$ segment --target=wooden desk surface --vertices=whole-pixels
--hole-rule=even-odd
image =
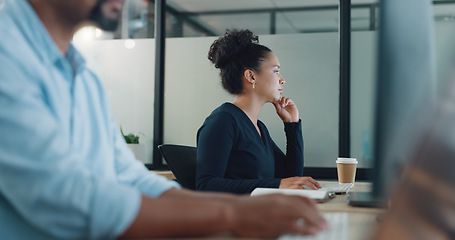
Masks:
[[[318,209],[322,212],[345,212],[349,213],[350,226],[350,240],[358,240],[371,239],[371,235],[375,232],[379,224],[377,220],[377,216],[385,211],[384,209],[372,208],[352,207],[347,204],[347,193],[342,195],[336,195],[336,197],[325,202],[317,204]],[[371,191],[373,185],[369,182],[356,182],[354,186],[351,190],[353,192],[366,192]],[[329,184],[338,183],[335,181],[319,181],[322,185]]]
[[[347,194],[343,194],[341,195],[336,195],[336,197],[327,201],[323,203],[318,203],[318,207],[320,211],[327,212],[342,212],[357,213],[378,214],[383,212],[383,209],[372,208],[354,207],[347,205]],[[371,191],[373,185],[369,182],[356,182],[350,192],[366,192]],[[338,183],[335,181],[319,181],[322,185],[329,184]]]
[[[170,171],[161,171],[151,170],[151,172],[153,172],[159,175],[166,177],[167,179],[174,180],[176,179],[173,173],[171,172],[173,171],[168,170]]]
[[[342,195],[336,195],[336,197],[325,202],[317,204],[318,209],[322,212],[345,212],[349,213],[350,229],[350,240],[359,240],[370,239],[372,232],[373,234],[378,226],[377,215],[384,212],[384,209],[370,208],[352,207],[347,204],[347,193]],[[371,190],[372,186],[371,182],[356,182],[354,186],[351,190],[353,192],[366,192]],[[170,179],[175,179],[175,177],[171,171],[151,171]],[[227,236],[223,235],[221,236],[215,236],[204,238],[202,239],[233,239],[232,236]],[[318,181],[323,185],[337,183],[337,181]],[[200,238],[191,238],[195,240]]]

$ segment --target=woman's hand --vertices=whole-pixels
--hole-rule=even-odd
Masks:
[[[323,187],[318,183],[318,182],[311,177],[292,177],[288,178],[285,178],[281,180],[279,187],[281,189],[301,189],[305,188],[302,186],[306,186],[309,187],[314,190],[316,190]]]
[[[285,122],[299,122],[299,113],[297,108],[294,102],[289,98],[281,97],[279,101],[273,102],[273,104],[275,107],[277,113],[284,123]]]

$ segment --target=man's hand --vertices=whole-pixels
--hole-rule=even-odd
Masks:
[[[305,197],[276,194],[255,197],[218,193],[202,193],[186,190],[170,189],[157,198],[142,197],[141,207],[136,218],[133,222],[119,238],[182,237],[198,237],[229,233],[245,237],[275,237],[285,233],[304,234],[313,234],[328,228],[328,224],[318,211],[313,201]]]
[[[318,211],[313,201],[305,197],[276,194],[253,197],[243,197],[234,202],[231,207],[233,214],[232,222],[233,226],[232,231],[235,235],[243,237],[275,237],[286,233],[312,235],[324,230],[328,229],[328,224]]]

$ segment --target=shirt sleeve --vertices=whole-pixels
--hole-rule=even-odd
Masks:
[[[236,193],[240,194],[251,193],[257,187],[278,187],[281,179],[272,178],[262,179],[230,179],[224,178],[228,161],[235,139],[235,122],[229,114],[225,113],[219,113],[209,117],[198,132],[197,140],[197,159],[196,184],[197,190],[204,191],[218,191]]]
[[[9,71],[0,71],[0,131],[3,136],[0,140],[0,195],[21,218],[35,228],[57,239],[107,239],[114,238],[127,228],[134,219],[139,208],[141,195],[139,191],[132,187],[112,180],[108,180],[87,170],[80,162],[81,157],[76,151],[72,151],[69,141],[68,133],[60,129],[56,116],[46,103],[46,96],[41,87],[27,71],[22,71],[11,61],[0,56],[0,65]]]
[[[287,141],[286,150],[286,155],[282,152],[278,146],[273,141],[273,147],[275,162],[275,173],[276,177],[283,178],[298,176],[303,176],[304,156],[303,138],[302,134],[301,121],[294,123],[284,123],[284,128],[286,136]]]
[[[164,177],[149,171],[141,161],[135,159],[134,153],[129,149],[114,120],[111,120],[111,130],[114,137],[115,153],[115,168],[117,172],[117,176],[120,182],[130,185],[139,190],[143,194],[155,198],[160,196],[164,192],[172,188],[180,188],[180,185],[176,181],[171,181]]]

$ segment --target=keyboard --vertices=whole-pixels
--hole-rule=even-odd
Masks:
[[[325,191],[334,193],[339,194],[344,194],[349,192],[350,190],[354,185],[354,183],[340,183],[336,184],[329,184],[325,185],[320,189],[316,191]]]
[[[278,240],[335,240],[347,240],[350,238],[349,233],[349,226],[350,228],[349,219],[349,213],[324,213],[324,216],[329,223],[330,229],[326,231],[321,232],[315,235],[301,235],[289,234],[281,235]]]

